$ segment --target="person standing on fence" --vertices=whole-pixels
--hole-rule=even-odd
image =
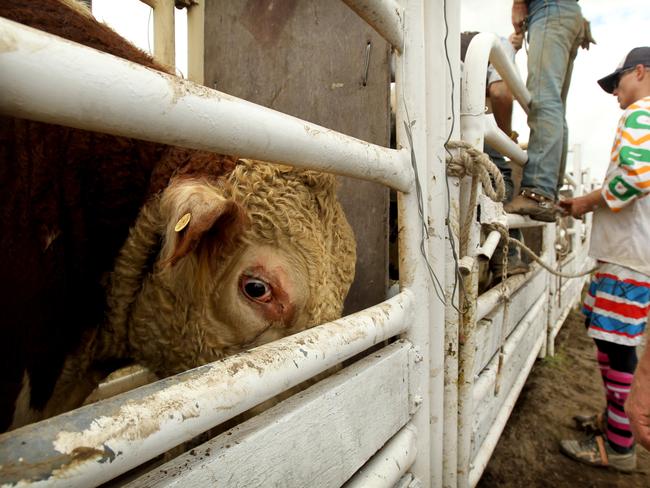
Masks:
[[[591,422],[603,433],[584,441],[568,440],[561,441],[561,451],[575,460],[595,466],[607,466],[623,471],[636,469],[636,455],[633,435],[624,405],[630,391],[637,362],[636,348],[642,341],[650,306],[650,253],[647,248],[650,237],[650,198],[643,198],[650,194],[650,47],[639,47],[630,51],[615,72],[597,81],[603,89],[617,97],[621,109],[625,110],[619,122],[611,154],[611,160],[602,187],[586,195],[560,201],[561,207],[576,219],[590,211],[594,212],[589,254],[599,262],[583,305],[588,333],[596,342],[598,363],[605,386],[607,407],[603,415],[575,418],[580,428]],[[636,398],[649,398],[650,384],[644,383]],[[639,408],[636,402],[631,406],[635,417]],[[650,413],[650,405],[645,405],[645,419]],[[644,370],[647,377],[647,364]]]
[[[513,0],[512,11],[512,21],[516,33],[528,32],[528,69],[527,86],[532,98],[528,120],[530,135],[528,147],[528,162],[524,168],[520,194],[504,207],[507,212],[528,215],[535,220],[551,222],[555,221],[557,193],[563,179],[568,145],[568,131],[565,116],[567,96],[575,57],[579,46],[587,48],[592,40],[588,24],[583,18],[577,0]]]

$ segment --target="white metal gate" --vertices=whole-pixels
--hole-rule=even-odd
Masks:
[[[0,30],[0,112],[29,119],[325,171],[383,183],[399,192],[400,293],[367,310],[234,356],[0,436],[0,479],[5,486],[95,486],[114,478],[250,408],[390,338],[399,339],[284,402],[141,477],[130,481],[128,486],[340,486],[473,486],[478,481],[535,358],[546,350],[571,303],[572,284],[557,283],[542,269],[534,269],[526,278],[512,277],[504,287],[474,298],[472,313],[458,315],[458,222],[470,209],[466,208],[468,182],[446,177],[446,140],[457,135],[460,120],[467,140],[480,147],[485,130],[459,119],[458,70],[459,1],[426,2],[422,0],[344,0],[393,45],[396,60],[397,150],[377,146],[189,82],[180,80],[2,19]],[[483,80],[488,57],[504,73],[511,69],[488,39],[488,48],[479,53]],[[572,270],[580,268],[585,258],[581,230],[575,232]],[[501,206],[481,199],[482,218],[503,218]],[[554,261],[554,225],[545,226],[545,259]],[[468,256],[473,259],[480,240],[480,222],[474,220]],[[527,219],[507,218],[510,225],[531,225]],[[503,319],[503,297],[508,297],[508,318]],[[484,120],[482,99],[474,118]],[[512,147],[514,158],[526,157]],[[475,283],[475,269],[466,279]]]

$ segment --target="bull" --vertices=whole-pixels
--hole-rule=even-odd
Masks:
[[[353,234],[336,197],[334,176],[293,168],[8,117],[0,117],[0,261],[4,289],[0,293],[3,368],[0,425],[2,431],[78,407],[103,377],[119,366],[134,362],[144,365],[158,377],[170,375],[339,317],[354,274],[355,246]],[[0,4],[1,16],[164,72],[170,71],[95,20],[90,12],[72,0],[20,0]]]

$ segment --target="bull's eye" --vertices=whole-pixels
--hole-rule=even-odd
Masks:
[[[262,302],[268,302],[271,298],[271,287],[265,282],[259,279],[250,277],[244,277],[241,284],[242,291],[246,297],[252,300]]]

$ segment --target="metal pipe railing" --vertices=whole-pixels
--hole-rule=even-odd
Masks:
[[[510,89],[513,95],[524,111],[528,114],[531,97],[512,62],[508,58],[497,36],[491,33],[479,33],[471,40],[466,54],[462,84],[461,117],[461,131],[463,135],[463,139],[479,149],[483,148],[483,140],[486,130],[484,121],[485,117],[486,70],[488,62],[492,63],[497,71]],[[505,147],[504,155],[511,158],[520,159],[521,155],[518,151],[514,154],[510,154]]]
[[[343,0],[344,2],[384,38],[397,52],[402,52],[404,40],[403,33],[403,8],[394,0]]]
[[[407,424],[354,475],[344,486],[344,488],[362,488],[371,486],[375,488],[393,488],[396,484],[409,469],[415,460],[417,449],[416,443],[417,439],[416,429],[411,424]]]
[[[480,33],[471,41],[480,45],[484,43],[490,46],[489,57],[489,61],[507,84],[512,94],[527,115],[528,114],[531,100],[531,96],[527,89],[516,68],[505,52],[498,37],[494,34],[488,33]],[[483,49],[481,46],[477,49]]]
[[[566,172],[564,175],[564,179],[566,183],[575,189],[579,189],[579,186],[575,179],[574,179],[570,173]]]
[[[181,3],[187,10],[187,77],[190,81],[200,84],[204,84],[204,46],[205,0],[186,0]],[[139,0],[151,8],[153,12],[154,38],[154,50],[153,54],[156,60],[169,67],[175,68],[175,12],[174,8],[177,3],[173,0]]]
[[[154,38],[154,58],[161,63],[175,69],[175,25],[174,0],[139,0],[152,8],[153,12]]]
[[[517,214],[506,214],[506,219],[507,225],[509,229],[520,228],[542,227],[547,224],[544,222],[535,220],[530,218],[530,217]]]
[[[124,60],[36,30],[5,19],[0,19],[0,42],[13,48],[0,52],[0,113],[84,129],[192,148],[282,163],[375,181],[402,191],[410,191],[413,180],[409,151],[387,149],[228,95]]]
[[[426,485],[434,485],[431,480],[436,474],[432,466],[431,451],[432,447],[431,426],[430,394],[431,338],[430,307],[435,299],[427,268],[428,251],[426,247],[423,222],[428,220],[427,198],[429,194],[429,182],[427,177],[431,158],[427,143],[428,113],[431,101],[427,96],[427,83],[425,61],[425,25],[423,0],[404,1],[405,32],[409,34],[404,40],[404,50],[396,56],[396,91],[397,95],[396,128],[397,144],[410,150],[414,159],[411,163],[417,168],[421,192],[398,193],[398,214],[400,231],[398,235],[400,287],[411,291],[417,304],[412,322],[405,336],[414,346],[419,356],[412,374],[412,397],[413,415],[411,422],[418,432],[417,443],[417,455],[411,472]]]
[[[457,334],[455,345],[447,341],[448,337],[458,331],[458,294],[453,291],[455,263],[445,225],[448,207],[446,184],[454,185],[447,181],[446,150],[443,144],[454,127],[451,137],[457,139],[459,133],[457,119],[459,111],[459,100],[457,83],[452,87],[452,79],[458,82],[460,65],[453,62],[449,66],[445,52],[452,59],[458,59],[460,46],[456,41],[460,36],[460,2],[455,1],[439,2],[424,1],[425,52],[424,59],[426,74],[427,129],[428,173],[420,177],[427,180],[428,194],[424,198],[424,203],[428,208],[428,237],[427,248],[432,272],[438,281],[436,285],[430,276],[429,341],[430,360],[429,375],[429,399],[430,407],[429,432],[431,468],[430,486],[442,486],[449,481],[447,475],[451,470],[456,471],[455,432],[448,427],[455,424],[455,409],[453,419],[446,419],[445,412],[455,401],[455,396],[448,391],[453,387],[447,382],[447,371],[455,371],[457,357],[449,358],[450,350],[457,346]],[[453,457],[453,463],[451,467],[448,461]],[[455,193],[450,187],[450,195]]]
[[[187,8],[187,78],[191,81],[201,85],[205,83],[204,65],[205,49],[205,4],[206,0],[194,0]]]
[[[486,114],[484,117],[485,132],[484,133],[485,140],[490,146],[498,151],[502,154],[507,155],[512,162],[520,166],[524,166],[526,164],[528,157],[526,152],[500,129],[497,125],[493,114]]]
[[[413,322],[416,308],[413,294],[407,290],[389,300],[366,310],[195,369],[53,418],[0,435],[0,478],[6,483],[45,481],[48,486],[75,487],[96,486],[125,472],[262,402],[365,350],[373,345],[401,333]]]
[[[441,222],[448,221],[448,228],[436,233],[441,238],[446,238],[444,255],[436,249],[431,252],[445,261],[444,269],[446,306],[444,310],[445,322],[442,353],[444,373],[443,413],[442,470],[442,487],[457,487],[458,463],[458,394],[459,354],[460,298],[462,285],[458,277],[460,249],[459,208],[454,202],[460,202],[460,183],[458,178],[446,175],[446,167],[442,176],[433,175],[432,181],[446,182],[446,188],[438,186],[436,195],[443,198],[443,203],[430,198],[431,206],[438,205],[438,212],[444,211],[436,221]],[[446,107],[445,135],[452,140],[460,140],[460,125],[458,121],[460,110],[460,44],[458,40],[460,33],[460,2],[443,2],[443,16],[439,15],[431,22],[439,27],[427,29],[432,39],[441,38],[440,32],[447,32],[447,41],[445,45],[430,43],[431,56],[433,60],[437,53],[446,52],[450,60],[449,66],[443,66],[438,72],[432,75],[434,80],[445,80],[444,90],[439,84],[430,83],[431,96],[439,97],[438,102],[433,105],[435,110],[442,112],[438,107]],[[439,76],[449,70],[449,76]],[[427,2],[428,6],[440,2]],[[458,150],[452,150],[452,154],[456,156]]]
[[[489,260],[492,256],[501,239],[501,234],[497,231],[491,231],[486,238],[481,246],[477,250],[477,255],[485,259]]]

